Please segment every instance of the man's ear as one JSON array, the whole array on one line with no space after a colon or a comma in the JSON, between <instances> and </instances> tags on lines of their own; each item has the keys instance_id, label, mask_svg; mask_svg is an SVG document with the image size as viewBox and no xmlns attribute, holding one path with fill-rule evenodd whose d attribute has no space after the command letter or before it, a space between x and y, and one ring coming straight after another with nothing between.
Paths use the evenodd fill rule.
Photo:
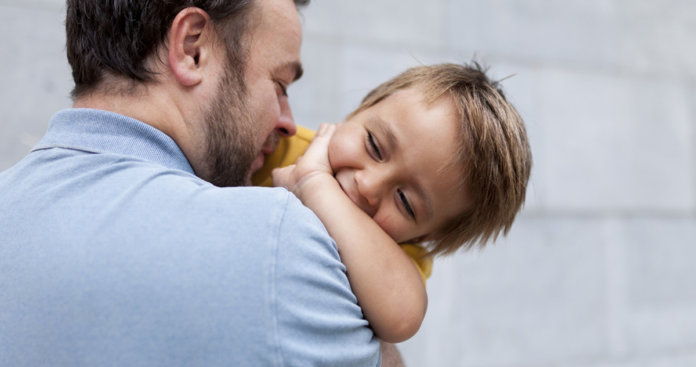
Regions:
<instances>
[{"instance_id":1,"label":"man's ear","mask_svg":"<svg viewBox=\"0 0 696 367\"><path fill-rule=\"evenodd\" d=\"M168 43L168 62L173 74L179 83L187 87L199 84L203 78L203 66L209 63L214 39L212 35L213 29L209 15L200 8L188 7L179 12L173 21L169 34Z\"/></svg>"}]
</instances>

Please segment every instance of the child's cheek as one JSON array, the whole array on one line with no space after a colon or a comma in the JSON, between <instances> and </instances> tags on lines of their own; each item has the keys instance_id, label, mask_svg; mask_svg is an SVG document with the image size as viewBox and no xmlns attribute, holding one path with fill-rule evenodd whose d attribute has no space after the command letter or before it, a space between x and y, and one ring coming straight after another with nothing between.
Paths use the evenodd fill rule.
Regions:
<instances>
[{"instance_id":1,"label":"child's cheek","mask_svg":"<svg viewBox=\"0 0 696 367\"><path fill-rule=\"evenodd\" d=\"M328 155L329 163L333 171L335 172L343 168L355 168L356 152L355 139L345 125L340 125L337 129L329 142L328 149Z\"/></svg>"},{"instance_id":2,"label":"child's cheek","mask_svg":"<svg viewBox=\"0 0 696 367\"><path fill-rule=\"evenodd\" d=\"M392 212L385 207L381 207L373 218L378 225L393 239L398 243L404 242L408 239L406 236L405 229L400 221L399 214Z\"/></svg>"},{"instance_id":3,"label":"child's cheek","mask_svg":"<svg viewBox=\"0 0 696 367\"><path fill-rule=\"evenodd\" d=\"M331 168L334 173L334 175L339 167L338 166L339 161L337 159L338 155L336 151L336 135L334 135L329 142L328 149L328 156L329 164Z\"/></svg>"}]
</instances>

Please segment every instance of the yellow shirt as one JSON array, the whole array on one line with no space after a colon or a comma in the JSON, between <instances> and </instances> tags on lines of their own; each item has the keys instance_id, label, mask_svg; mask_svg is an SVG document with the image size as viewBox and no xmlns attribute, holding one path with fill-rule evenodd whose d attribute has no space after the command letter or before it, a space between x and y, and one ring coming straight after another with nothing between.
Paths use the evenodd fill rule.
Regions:
<instances>
[{"instance_id":1,"label":"yellow shirt","mask_svg":"<svg viewBox=\"0 0 696 367\"><path fill-rule=\"evenodd\" d=\"M294 163L305 152L315 135L315 131L299 126L297 126L297 132L294 136L281 139L274 153L266 157L264 165L252 178L252 183L257 186L261 186L272 187L272 182L271 171L275 168L285 167ZM425 256L428 250L417 244L400 244L401 248L406 252L416 265L424 283L431 274L433 261L431 256Z\"/></svg>"}]
</instances>

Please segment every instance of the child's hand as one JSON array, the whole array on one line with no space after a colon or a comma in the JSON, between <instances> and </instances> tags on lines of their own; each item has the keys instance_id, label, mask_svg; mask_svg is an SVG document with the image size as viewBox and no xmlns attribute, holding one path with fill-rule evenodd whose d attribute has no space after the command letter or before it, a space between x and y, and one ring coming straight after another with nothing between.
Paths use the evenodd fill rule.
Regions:
<instances>
[{"instance_id":1,"label":"child's hand","mask_svg":"<svg viewBox=\"0 0 696 367\"><path fill-rule=\"evenodd\" d=\"M312 191L311 187L315 187L321 181L328 179L335 182L328 158L328 148L329 142L335 130L335 126L330 124L321 124L314 138L305 153L297 160L295 164L281 168L276 168L272 172L273 185L277 187L284 187L304 201L304 194Z\"/></svg>"}]
</instances>

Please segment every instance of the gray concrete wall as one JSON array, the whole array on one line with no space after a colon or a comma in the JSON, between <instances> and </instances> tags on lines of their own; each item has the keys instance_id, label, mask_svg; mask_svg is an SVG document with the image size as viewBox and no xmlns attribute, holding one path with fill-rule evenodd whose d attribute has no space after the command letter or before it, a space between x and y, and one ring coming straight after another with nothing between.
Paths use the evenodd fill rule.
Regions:
<instances>
[{"instance_id":1,"label":"gray concrete wall","mask_svg":"<svg viewBox=\"0 0 696 367\"><path fill-rule=\"evenodd\" d=\"M509 236L481 251L460 254L437 261L429 286L430 307L421 332L400 347L409 366L566 366L621 367L696 366L696 207L696 5L693 0L487 0L316 0L304 13L306 76L289 90L297 122L312 127L341 120L371 88L405 68L422 63L469 60L474 56L488 65L494 78L515 75L502 83L527 122L535 160L528 203ZM0 0L0 67L5 77L0 93L0 170L20 159L41 136L53 111L69 106L70 74L64 55L63 0Z\"/></svg>"}]
</instances>

